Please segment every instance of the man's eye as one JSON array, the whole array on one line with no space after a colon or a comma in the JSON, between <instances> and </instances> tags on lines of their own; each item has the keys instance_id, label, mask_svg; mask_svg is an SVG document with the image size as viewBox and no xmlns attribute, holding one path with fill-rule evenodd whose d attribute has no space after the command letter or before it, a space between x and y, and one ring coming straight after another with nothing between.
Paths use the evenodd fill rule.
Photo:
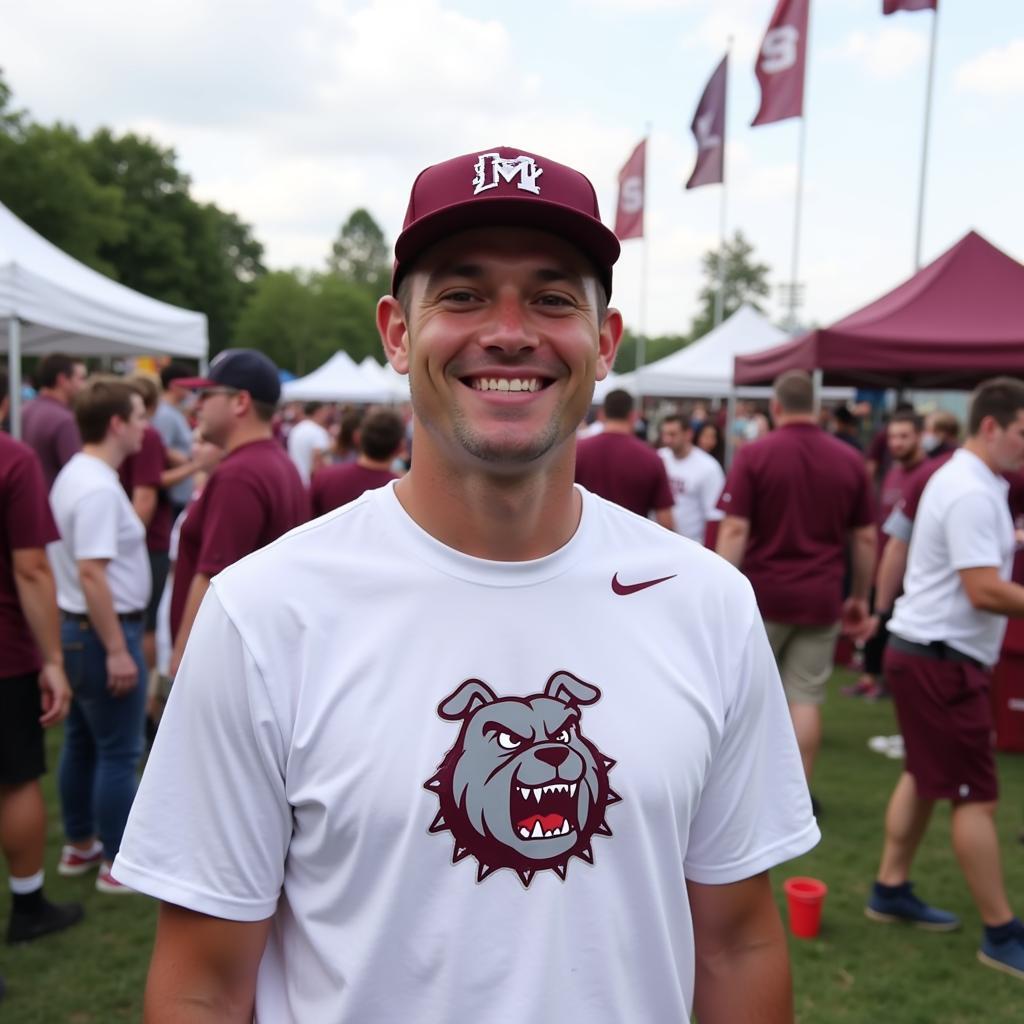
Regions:
<instances>
[{"instance_id":1,"label":"man's eye","mask_svg":"<svg viewBox=\"0 0 1024 1024\"><path fill-rule=\"evenodd\" d=\"M476 296L471 292L467 290L455 290L445 293L442 297L442 301L460 303L472 302Z\"/></svg>"},{"instance_id":2,"label":"man's eye","mask_svg":"<svg viewBox=\"0 0 1024 1024\"><path fill-rule=\"evenodd\" d=\"M575 305L569 297L559 294L545 294L538 299L539 303L546 306L559 307L567 307Z\"/></svg>"},{"instance_id":3,"label":"man's eye","mask_svg":"<svg viewBox=\"0 0 1024 1024\"><path fill-rule=\"evenodd\" d=\"M517 749L522 743L522 739L506 731L498 733L498 742L501 747L508 750Z\"/></svg>"}]
</instances>

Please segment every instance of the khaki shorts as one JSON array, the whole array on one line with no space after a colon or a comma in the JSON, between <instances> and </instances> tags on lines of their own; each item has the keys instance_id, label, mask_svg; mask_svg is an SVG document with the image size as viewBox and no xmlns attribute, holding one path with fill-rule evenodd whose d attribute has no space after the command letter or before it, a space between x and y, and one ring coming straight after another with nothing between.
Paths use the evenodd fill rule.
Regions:
<instances>
[{"instance_id":1,"label":"khaki shorts","mask_svg":"<svg viewBox=\"0 0 1024 1024\"><path fill-rule=\"evenodd\" d=\"M833 670L835 647L840 628L839 622L824 626L805 626L765 621L766 632L777 663L787 700L791 704L822 704L825 699L825 685Z\"/></svg>"}]
</instances>

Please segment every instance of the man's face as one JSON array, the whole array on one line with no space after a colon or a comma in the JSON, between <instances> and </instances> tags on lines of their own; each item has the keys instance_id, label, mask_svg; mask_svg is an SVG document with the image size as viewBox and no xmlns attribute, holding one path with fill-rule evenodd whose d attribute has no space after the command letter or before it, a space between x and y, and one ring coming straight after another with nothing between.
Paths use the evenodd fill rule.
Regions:
<instances>
[{"instance_id":1,"label":"man's face","mask_svg":"<svg viewBox=\"0 0 1024 1024\"><path fill-rule=\"evenodd\" d=\"M377 319L393 364L400 372L408 370L414 412L436 446L453 464L486 463L490 468L510 470L533 464L571 439L590 405L594 382L607 376L621 333L621 316L612 309L602 325L598 321L599 285L586 258L570 244L546 232L512 227L464 231L428 249L410 273L408 315L400 315L395 300L383 299Z\"/></svg>"},{"instance_id":2,"label":"man's face","mask_svg":"<svg viewBox=\"0 0 1024 1024\"><path fill-rule=\"evenodd\" d=\"M58 375L59 389L67 400L69 402L80 392L85 385L87 378L87 372L85 364L77 362L72 365L71 375Z\"/></svg>"},{"instance_id":3,"label":"man's face","mask_svg":"<svg viewBox=\"0 0 1024 1024\"><path fill-rule=\"evenodd\" d=\"M679 423L675 421L668 421L661 426L660 439L663 446L668 447L678 458L686 453L692 445L692 431L685 428Z\"/></svg>"},{"instance_id":4,"label":"man's face","mask_svg":"<svg viewBox=\"0 0 1024 1024\"><path fill-rule=\"evenodd\" d=\"M197 393L197 421L202 437L206 440L222 448L226 446L236 419L235 408L240 394L233 389L214 387Z\"/></svg>"},{"instance_id":5,"label":"man's face","mask_svg":"<svg viewBox=\"0 0 1024 1024\"><path fill-rule=\"evenodd\" d=\"M148 420L143 399L138 395L134 393L131 397L131 413L127 421L114 420L119 427L121 445L125 457L136 453L141 449L144 435Z\"/></svg>"},{"instance_id":6,"label":"man's face","mask_svg":"<svg viewBox=\"0 0 1024 1024\"><path fill-rule=\"evenodd\" d=\"M921 436L912 423L899 421L890 423L887 428L887 443L890 454L895 461L902 463L909 463L915 461L920 453Z\"/></svg>"},{"instance_id":7,"label":"man's face","mask_svg":"<svg viewBox=\"0 0 1024 1024\"><path fill-rule=\"evenodd\" d=\"M1003 472L1012 472L1020 470L1024 464L1024 410L1018 410L1016 419L1005 428L1000 427L993 421L988 433L989 449L992 459L998 469Z\"/></svg>"}]
</instances>

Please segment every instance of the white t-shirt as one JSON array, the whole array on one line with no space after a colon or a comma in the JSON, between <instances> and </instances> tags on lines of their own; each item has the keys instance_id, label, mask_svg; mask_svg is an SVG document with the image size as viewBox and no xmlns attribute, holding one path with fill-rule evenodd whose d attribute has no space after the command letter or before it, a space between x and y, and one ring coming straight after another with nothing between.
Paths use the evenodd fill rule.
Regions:
<instances>
[{"instance_id":1,"label":"white t-shirt","mask_svg":"<svg viewBox=\"0 0 1024 1024\"><path fill-rule=\"evenodd\" d=\"M73 456L58 474L49 495L51 508L61 539L47 545L47 553L55 575L58 606L65 612L87 614L87 607L79 578L77 561L84 559L107 559L106 575L116 613L129 613L144 610L148 604L151 587L151 575L146 546L146 528L134 510L115 470L100 458L80 452Z\"/></svg>"},{"instance_id":2,"label":"white t-shirt","mask_svg":"<svg viewBox=\"0 0 1024 1024\"><path fill-rule=\"evenodd\" d=\"M686 456L679 458L667 446L657 450L664 463L675 501L673 512L675 531L703 544L707 522L720 520L724 514L716 507L725 482L723 469L715 458L695 445Z\"/></svg>"},{"instance_id":3,"label":"white t-shirt","mask_svg":"<svg viewBox=\"0 0 1024 1024\"><path fill-rule=\"evenodd\" d=\"M997 567L1001 579L1010 579L1015 546L1014 526L1007 503L1008 482L990 470L975 454L961 448L926 483L913 525L903 594L896 602L888 631L910 641L924 644L940 640L989 666L997 662L1006 626L1006 617L973 608L960 580L959 569Z\"/></svg>"},{"instance_id":4,"label":"white t-shirt","mask_svg":"<svg viewBox=\"0 0 1024 1024\"><path fill-rule=\"evenodd\" d=\"M116 878L152 896L211 915L251 921L275 917L257 980L256 1017L263 1023L330 1021L339 1024L520 1024L524 1021L655 1022L689 1020L694 980L693 934L684 878L713 885L743 879L809 850L819 838L782 689L751 589L743 577L718 556L586 492L578 532L562 549L537 561L496 563L467 556L440 544L411 521L388 485L294 531L217 575L198 615L115 865Z\"/></svg>"},{"instance_id":5,"label":"white t-shirt","mask_svg":"<svg viewBox=\"0 0 1024 1024\"><path fill-rule=\"evenodd\" d=\"M309 486L312 469L314 452L318 450L324 452L330 448L331 440L329 432L313 420L305 419L294 426L288 434L287 447L289 456L297 468L304 484Z\"/></svg>"}]
</instances>

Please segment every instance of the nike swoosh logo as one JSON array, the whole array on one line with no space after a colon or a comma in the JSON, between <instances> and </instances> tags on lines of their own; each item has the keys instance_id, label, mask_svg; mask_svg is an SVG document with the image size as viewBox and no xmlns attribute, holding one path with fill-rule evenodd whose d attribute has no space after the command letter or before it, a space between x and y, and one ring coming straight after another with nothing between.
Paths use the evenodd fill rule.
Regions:
<instances>
[{"instance_id":1,"label":"nike swoosh logo","mask_svg":"<svg viewBox=\"0 0 1024 1024\"><path fill-rule=\"evenodd\" d=\"M621 596L627 596L664 582L671 579L675 578L677 574L646 581L634 584L624 584L619 581L616 573L613 577L611 584L612 589L615 594Z\"/></svg>"}]
</instances>

